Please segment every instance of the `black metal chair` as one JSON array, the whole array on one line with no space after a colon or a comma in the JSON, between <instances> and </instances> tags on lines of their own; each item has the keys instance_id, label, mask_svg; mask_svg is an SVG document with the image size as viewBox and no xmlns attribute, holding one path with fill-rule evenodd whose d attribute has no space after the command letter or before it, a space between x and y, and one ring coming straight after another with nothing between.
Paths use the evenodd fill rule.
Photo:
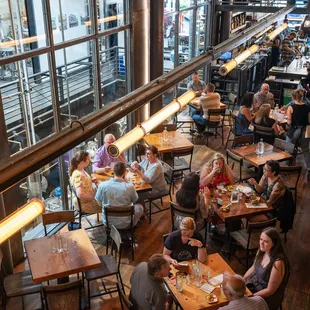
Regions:
<instances>
[{"instance_id":1,"label":"black metal chair","mask_svg":"<svg viewBox=\"0 0 310 310\"><path fill-rule=\"evenodd\" d=\"M208 109L208 118L206 119L207 121L206 130L209 131L209 129L214 128L215 130L215 137L218 135L220 135L222 139L222 145L224 145L224 120L226 109L227 108L220 108L218 109ZM209 135L206 135L207 140L207 144L206 145L208 146ZM221 130L221 134L218 133L218 129L220 128ZM217 119L220 118L219 122L214 120Z\"/></svg>"},{"instance_id":2,"label":"black metal chair","mask_svg":"<svg viewBox=\"0 0 310 310\"><path fill-rule=\"evenodd\" d=\"M257 143L261 140L259 139L263 139L263 141L272 145L273 145L275 137L273 128L269 127L261 126L255 124L253 125L254 129L254 139L255 143Z\"/></svg>"},{"instance_id":3,"label":"black metal chair","mask_svg":"<svg viewBox=\"0 0 310 310\"><path fill-rule=\"evenodd\" d=\"M287 153L293 156L288 162L289 162L289 165L292 165L296 157L296 154L294 154L295 146L295 145L291 143L281 139L277 138L275 138L274 143L274 147L278 148Z\"/></svg>"},{"instance_id":4,"label":"black metal chair","mask_svg":"<svg viewBox=\"0 0 310 310\"><path fill-rule=\"evenodd\" d=\"M248 226L247 229L246 229L230 232L230 238L231 236L230 242L231 242L233 238L242 248L246 250L246 267L248 270L249 266L249 252L250 252L256 251L259 247L259 245L260 235L263 229L269 227L275 227L277 219L278 218L274 218L269 220L260 222L248 222Z\"/></svg>"},{"instance_id":5,"label":"black metal chair","mask_svg":"<svg viewBox=\"0 0 310 310\"><path fill-rule=\"evenodd\" d=\"M45 302L45 306L46 310L59 310L57 309L66 310L82 310L81 303L82 297L81 299L82 284L81 280L76 280L71 282L63 284L53 286L47 285L49 286L42 286L41 293Z\"/></svg>"},{"instance_id":6,"label":"black metal chair","mask_svg":"<svg viewBox=\"0 0 310 310\"><path fill-rule=\"evenodd\" d=\"M68 222L74 222L75 217L73 209L68 211L63 211L51 212L43 213L42 216L42 221L44 228L45 236L47 236L47 231L46 226L51 224Z\"/></svg>"},{"instance_id":7,"label":"black metal chair","mask_svg":"<svg viewBox=\"0 0 310 310\"><path fill-rule=\"evenodd\" d=\"M235 112L231 112L231 114L230 119L232 123L231 122L230 130L228 134L226 143L225 147L227 150L228 142L230 141L234 141L234 139L230 139L230 135L233 134L235 138L236 137L240 135L237 134L237 116L233 113Z\"/></svg>"},{"instance_id":8,"label":"black metal chair","mask_svg":"<svg viewBox=\"0 0 310 310\"><path fill-rule=\"evenodd\" d=\"M127 234L129 234L129 238L132 251L132 259L134 262L134 256L135 234L135 228L133 225L134 209L134 205L129 205L131 206L106 206L104 207L104 211L106 219L106 239L107 245L106 252L108 255L108 244L110 236L111 229L111 225L109 223L110 217L125 218L131 217L130 218L130 225L125 229L119 229L117 230L123 233Z\"/></svg>"},{"instance_id":9,"label":"black metal chair","mask_svg":"<svg viewBox=\"0 0 310 310\"><path fill-rule=\"evenodd\" d=\"M113 293L114 292L118 292L118 286L116 285L115 289L107 290L104 282L103 278L108 277L115 275L118 281L120 282L123 292L125 292L123 282L121 276L120 270L120 266L122 251L122 242L120 234L116 228L112 225L111 227L110 236L112 240L111 250L111 254L104 255L99 257L102 264L100 268L92 270L85 272L85 279L87 280L88 290L88 305L91 309L91 298ZM90 282L101 278L105 292L94 295L90 295ZM115 244L118 254L118 259L116 258L117 254L113 255L114 253L114 246Z\"/></svg>"},{"instance_id":10,"label":"black metal chair","mask_svg":"<svg viewBox=\"0 0 310 310\"><path fill-rule=\"evenodd\" d=\"M122 289L121 283L117 282L118 293L120 298L121 309L124 310L126 309L127 310L133 309L133 305L127 297Z\"/></svg>"},{"instance_id":11,"label":"black metal chair","mask_svg":"<svg viewBox=\"0 0 310 310\"><path fill-rule=\"evenodd\" d=\"M254 143L254 139L253 135L249 134L246 135L238 136L235 135L234 139L231 141L233 141L232 148L240 147L243 146L250 145Z\"/></svg>"}]
</instances>

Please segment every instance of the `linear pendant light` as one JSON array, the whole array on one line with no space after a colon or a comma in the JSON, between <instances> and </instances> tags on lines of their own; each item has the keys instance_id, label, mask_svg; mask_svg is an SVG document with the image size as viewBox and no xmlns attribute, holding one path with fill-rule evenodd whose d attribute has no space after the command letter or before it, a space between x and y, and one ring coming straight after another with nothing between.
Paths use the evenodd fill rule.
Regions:
<instances>
[{"instance_id":1,"label":"linear pendant light","mask_svg":"<svg viewBox=\"0 0 310 310\"><path fill-rule=\"evenodd\" d=\"M37 199L31 199L28 203L24 205L2 220L0 222L0 245L16 233L29 224L36 218L44 212L45 208L44 204L41 200Z\"/></svg>"},{"instance_id":2,"label":"linear pendant light","mask_svg":"<svg viewBox=\"0 0 310 310\"><path fill-rule=\"evenodd\" d=\"M231 60L227 63L223 65L219 68L219 73L223 76L227 75L227 73L228 73L234 69L242 62L250 56L255 53L259 51L259 46L254 44L249 48L244 51L233 59Z\"/></svg>"},{"instance_id":3,"label":"linear pendant light","mask_svg":"<svg viewBox=\"0 0 310 310\"><path fill-rule=\"evenodd\" d=\"M184 106L196 97L194 90L189 90L156 113L149 118L140 125L139 125L125 135L108 146L108 151L111 157L118 157L121 153L127 149L135 143L140 140L148 133L164 122L169 117L177 112Z\"/></svg>"},{"instance_id":4,"label":"linear pendant light","mask_svg":"<svg viewBox=\"0 0 310 310\"><path fill-rule=\"evenodd\" d=\"M277 34L278 35L285 30L288 26L288 25L289 24L285 23L283 24L267 35L264 40L268 43L276 38Z\"/></svg>"}]
</instances>

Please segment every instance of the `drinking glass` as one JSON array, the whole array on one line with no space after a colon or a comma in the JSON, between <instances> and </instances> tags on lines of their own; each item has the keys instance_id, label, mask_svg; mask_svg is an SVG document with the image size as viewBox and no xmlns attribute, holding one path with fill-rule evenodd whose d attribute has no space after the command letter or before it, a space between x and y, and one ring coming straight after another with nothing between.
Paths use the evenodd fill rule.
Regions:
<instances>
[{"instance_id":1,"label":"drinking glass","mask_svg":"<svg viewBox=\"0 0 310 310\"><path fill-rule=\"evenodd\" d=\"M182 273L178 272L176 274L176 287L177 291L182 292L183 288L183 278L184 278Z\"/></svg>"},{"instance_id":2,"label":"drinking glass","mask_svg":"<svg viewBox=\"0 0 310 310\"><path fill-rule=\"evenodd\" d=\"M65 252L69 251L68 250L68 239L64 237L62 238L63 250Z\"/></svg>"},{"instance_id":3,"label":"drinking glass","mask_svg":"<svg viewBox=\"0 0 310 310\"><path fill-rule=\"evenodd\" d=\"M63 241L62 236L58 235L60 236L57 236L57 245L58 253L62 253L64 251L63 246Z\"/></svg>"},{"instance_id":4,"label":"drinking glass","mask_svg":"<svg viewBox=\"0 0 310 310\"><path fill-rule=\"evenodd\" d=\"M57 250L56 241L54 236L51 236L50 243L51 241L51 253L53 254L57 252Z\"/></svg>"},{"instance_id":5,"label":"drinking glass","mask_svg":"<svg viewBox=\"0 0 310 310\"><path fill-rule=\"evenodd\" d=\"M239 203L239 191L235 189L231 192L231 202L232 204L237 203Z\"/></svg>"}]
</instances>

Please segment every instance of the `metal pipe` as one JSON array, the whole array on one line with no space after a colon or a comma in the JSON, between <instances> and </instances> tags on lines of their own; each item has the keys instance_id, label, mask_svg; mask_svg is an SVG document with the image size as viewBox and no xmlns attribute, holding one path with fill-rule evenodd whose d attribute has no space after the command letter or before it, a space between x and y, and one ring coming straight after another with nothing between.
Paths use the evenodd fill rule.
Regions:
<instances>
[{"instance_id":1,"label":"metal pipe","mask_svg":"<svg viewBox=\"0 0 310 310\"><path fill-rule=\"evenodd\" d=\"M85 128L84 133L79 126L73 126L73 129L67 128L49 138L51 139L41 141L33 147L22 152L11 158L10 162L0 167L0 193L45 164L50 162L62 154L68 151L78 144L95 135L95 134L119 119L130 113L166 91L198 69L211 62L224 52L230 50L235 46L239 44L271 24L279 18L279 14L276 14L273 21L271 18L247 29L246 35L234 36L233 38L214 47L214 51L209 52L201 55L176 68L163 76L156 79L125 96L106 106L102 109L91 114L86 117L81 119ZM294 7L291 7L280 10L282 15L288 14Z\"/></svg>"}]
</instances>

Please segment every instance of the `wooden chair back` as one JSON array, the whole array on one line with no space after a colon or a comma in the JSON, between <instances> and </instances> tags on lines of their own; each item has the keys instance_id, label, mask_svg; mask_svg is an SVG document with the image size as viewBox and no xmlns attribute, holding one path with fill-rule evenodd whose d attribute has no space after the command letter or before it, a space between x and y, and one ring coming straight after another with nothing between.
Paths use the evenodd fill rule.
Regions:
<instances>
[{"instance_id":1,"label":"wooden chair back","mask_svg":"<svg viewBox=\"0 0 310 310\"><path fill-rule=\"evenodd\" d=\"M177 124L162 124L160 125L159 126L155 128L153 132L155 133L159 133L163 132L166 127L168 132L171 131L176 131L177 129Z\"/></svg>"},{"instance_id":2,"label":"wooden chair back","mask_svg":"<svg viewBox=\"0 0 310 310\"><path fill-rule=\"evenodd\" d=\"M291 143L281 139L277 138L275 138L274 143L274 147L278 148L292 155L294 152L295 145Z\"/></svg>"},{"instance_id":3,"label":"wooden chair back","mask_svg":"<svg viewBox=\"0 0 310 310\"><path fill-rule=\"evenodd\" d=\"M45 305L47 310L56 310L60 309L65 310L78 310L82 309L81 306L81 296L82 284L81 280L76 280L68 283L52 286L50 285L46 286L42 286L41 291L42 291L42 295L45 300Z\"/></svg>"},{"instance_id":4,"label":"wooden chair back","mask_svg":"<svg viewBox=\"0 0 310 310\"><path fill-rule=\"evenodd\" d=\"M194 146L192 146L190 147L178 150L174 150L171 152L173 161L172 160L173 166L172 168L174 168L174 159L177 158L188 156L190 156L189 167L190 170L192 161Z\"/></svg>"},{"instance_id":5,"label":"wooden chair back","mask_svg":"<svg viewBox=\"0 0 310 310\"><path fill-rule=\"evenodd\" d=\"M133 305L127 297L123 291L122 288L121 284L118 281L117 283L117 288L119 295L120 299L121 307L122 310L128 310L133 309Z\"/></svg>"},{"instance_id":6,"label":"wooden chair back","mask_svg":"<svg viewBox=\"0 0 310 310\"><path fill-rule=\"evenodd\" d=\"M65 222L69 223L70 222L74 222L75 218L74 211L72 210L68 210L70 211L63 211L51 212L43 213L42 216L42 220L44 227L45 235L47 235L47 233L46 226L50 224L61 223Z\"/></svg>"},{"instance_id":7,"label":"wooden chair back","mask_svg":"<svg viewBox=\"0 0 310 310\"><path fill-rule=\"evenodd\" d=\"M273 144L274 140L274 132L273 128L269 127L261 126L254 124L254 135L255 143L259 142L261 138L262 139L269 144Z\"/></svg>"},{"instance_id":8,"label":"wooden chair back","mask_svg":"<svg viewBox=\"0 0 310 310\"><path fill-rule=\"evenodd\" d=\"M226 109L224 106L223 108L213 109L208 109L208 120L211 121L212 117L216 116L218 116L216 117L221 116L223 120L225 115Z\"/></svg>"},{"instance_id":9,"label":"wooden chair back","mask_svg":"<svg viewBox=\"0 0 310 310\"><path fill-rule=\"evenodd\" d=\"M243 158L239 156L236 155L229 150L227 149L226 151L227 163L231 168L233 171L235 163L237 163L239 166L239 179L236 181L241 181L242 179L242 174ZM230 163L232 160L232 165L230 165Z\"/></svg>"},{"instance_id":10,"label":"wooden chair back","mask_svg":"<svg viewBox=\"0 0 310 310\"><path fill-rule=\"evenodd\" d=\"M269 220L258 222L249 222L248 224L247 231L249 235L249 239L248 242L249 244L251 234L256 231L258 231L259 232L268 227L275 227L277 219L276 217Z\"/></svg>"},{"instance_id":11,"label":"wooden chair back","mask_svg":"<svg viewBox=\"0 0 310 310\"><path fill-rule=\"evenodd\" d=\"M242 146L249 145L254 143L254 140L253 135L249 134L248 135L236 136L235 136L233 141L232 148L234 148Z\"/></svg>"},{"instance_id":12,"label":"wooden chair back","mask_svg":"<svg viewBox=\"0 0 310 310\"><path fill-rule=\"evenodd\" d=\"M197 216L199 210L200 209L195 206L195 208L193 209L186 209L182 207L181 208L178 204L171 201L170 204L171 215L172 227L172 231L179 229L177 228L175 224L175 217L178 216L182 217L182 218L186 217L190 217L194 219L195 223L196 222Z\"/></svg>"}]
</instances>

